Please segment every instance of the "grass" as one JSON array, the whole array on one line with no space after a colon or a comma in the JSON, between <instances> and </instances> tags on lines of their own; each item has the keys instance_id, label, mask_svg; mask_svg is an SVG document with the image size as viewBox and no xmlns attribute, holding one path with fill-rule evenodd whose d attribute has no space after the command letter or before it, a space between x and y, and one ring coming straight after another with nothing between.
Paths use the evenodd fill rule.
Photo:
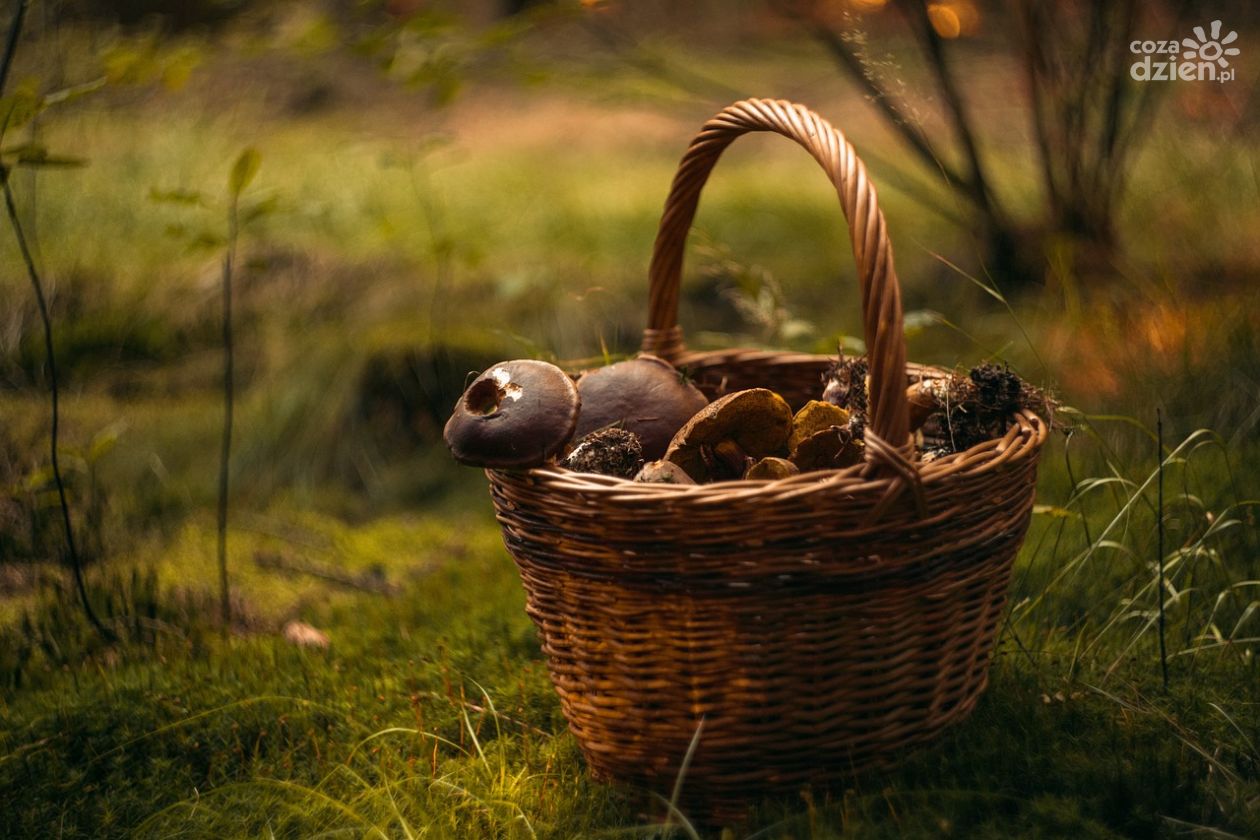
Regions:
<instances>
[{"instance_id":1,"label":"grass","mask_svg":"<svg viewBox=\"0 0 1260 840\"><path fill-rule=\"evenodd\" d=\"M453 521L382 519L352 529L310 515L270 515L285 545L326 545L349 563L380 563L404 589L394 597L335 591L306 582L268 580L239 561L232 567L250 600L330 631L329 651L299 649L269 634L249 633L223 643L211 632L190 638L170 631L92 658L93 667L41 657L0 709L0 788L24 792L25 807L10 813L10 836L130 834L137 836L312 835L326 831L448 837L613 836L649 822L641 795L590 782L558 711L512 567L497 546L497 531L484 515ZM1234 640L1221 644L1198 624L1210 610L1209 592L1231 590L1200 578L1200 602L1171 601L1172 690L1161 693L1150 631L1125 648L1150 613L1139 601L1150 578L1145 563L1108 577L1134 600L1115 626L1101 603L1075 628L1065 620L1101 588L1097 575L1060 579L1036 605L1036 550L1020 564L1012 626L1004 632L987 694L971 719L894 770L861 776L832 794L765 804L737 836L1012 836L1153 836L1196 824L1243 837L1257 830L1257 686L1250 634L1232 633L1239 615L1233 606L1211 608L1213 622ZM187 579L213 580L210 522L169 549L165 561ZM233 546L278 540L251 529L234 532ZM1044 516L1037 529L1052 535L1063 519ZM1222 541L1212 547L1234 560L1239 547ZM1180 589L1187 573L1173 568L1169 576Z\"/></svg>"},{"instance_id":2,"label":"grass","mask_svg":"<svg viewBox=\"0 0 1260 840\"><path fill-rule=\"evenodd\" d=\"M229 51L209 58L183 89L114 89L55 114L42 130L50 148L91 157L91 166L15 184L39 238L69 390L65 403L72 500L81 531L100 548L90 591L127 641L103 649L77 614L42 521L43 373L21 276L3 273L0 290L20 303L0 324L0 483L0 546L8 550L0 617L0 836L686 837L687 825L666 826L659 801L591 780L563 720L478 473L450 465L437 433L467 374L498 358L539 355L568 359L631 351L638 340L649 246L673 166L692 130L716 107L625 75L564 79L540 91L489 87L439 113L359 70L342 84L374 94L304 113L276 106L303 92L302 68L346 69ZM949 365L1003 357L1083 410L1069 443L1058 434L1044 453L1037 515L1018 563L989 688L972 718L892 769L756 807L746 823L704 830L718 837L1256 836L1260 831L1259 549L1256 518L1257 311L1246 296L1255 277L1254 194L1245 190L1254 144L1193 122L1161 122L1133 174L1134 194L1121 225L1132 257L1103 283L1050 270L1047 290L998 306L962 274L987 282L968 236L900 193L885 136L863 105L837 88L824 58L764 45L736 59L715 51L686 56L696 69L739 86L768 85L836 117L873 162L913 322L910 358ZM861 324L839 214L813 163L789 145L757 137L734 148L706 192L681 317L698 344L765 340L724 291L755 295L770 276L801 328L792 346L828 352ZM215 293L219 209L228 164L246 144L262 150L262 171L247 200L275 199L275 211L247 227L242 246L238 359L241 365L230 562L238 626L226 641L213 628L213 477L218 416ZM1159 679L1157 520L1164 522L1169 689ZM295 647L278 632L288 620L307 621L332 637L328 650ZM1156 507L1155 404L1166 416L1165 506ZM153 201L153 189L203 192L207 207ZM1001 180L1013 190L1029 180L1012 142ZM206 107L225 79L241 82L230 109ZM992 72L990 102L1003 102L1005 75ZM1185 195L1185 202L1146 202L1144 195ZM16 264L4 239L0 265Z\"/></svg>"}]
</instances>

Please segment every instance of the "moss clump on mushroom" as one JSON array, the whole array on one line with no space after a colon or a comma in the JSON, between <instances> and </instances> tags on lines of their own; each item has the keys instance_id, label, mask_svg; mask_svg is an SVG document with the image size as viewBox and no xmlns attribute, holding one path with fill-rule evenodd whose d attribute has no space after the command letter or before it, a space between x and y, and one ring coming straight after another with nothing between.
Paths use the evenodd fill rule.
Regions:
<instances>
[{"instance_id":1,"label":"moss clump on mushroom","mask_svg":"<svg viewBox=\"0 0 1260 840\"><path fill-rule=\"evenodd\" d=\"M923 460L929 461L954 452L961 452L986 441L1002 437L1010 427L1013 415L1022 410L1030 410L1043 415L1050 415L1051 403L1044 393L1025 382L1005 365L983 364L971 369L966 376L955 374L942 378L925 379L910 386L907 392L912 430L921 430Z\"/></svg>"},{"instance_id":2,"label":"moss clump on mushroom","mask_svg":"<svg viewBox=\"0 0 1260 840\"><path fill-rule=\"evenodd\" d=\"M849 429L855 440L863 440L867 421L868 401L868 383L869 365L865 357L846 357L841 353L823 375L822 401L846 409L850 414Z\"/></svg>"},{"instance_id":3,"label":"moss clump on mushroom","mask_svg":"<svg viewBox=\"0 0 1260 840\"><path fill-rule=\"evenodd\" d=\"M630 479L635 476L644 465L643 453L639 438L634 433L624 429L614 427L600 430L584 436L561 462L564 467L579 472L594 473Z\"/></svg>"}]
</instances>

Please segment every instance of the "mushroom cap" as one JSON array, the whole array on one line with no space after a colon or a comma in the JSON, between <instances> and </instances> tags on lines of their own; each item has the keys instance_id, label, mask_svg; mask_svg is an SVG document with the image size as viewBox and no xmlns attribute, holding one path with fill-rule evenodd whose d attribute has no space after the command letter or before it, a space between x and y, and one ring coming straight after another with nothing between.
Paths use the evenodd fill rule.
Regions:
<instances>
[{"instance_id":1,"label":"mushroom cap","mask_svg":"<svg viewBox=\"0 0 1260 840\"><path fill-rule=\"evenodd\" d=\"M746 480L775 480L789 477L800 474L800 469L790 460L772 456L768 456L758 461L748 468L744 476Z\"/></svg>"},{"instance_id":2,"label":"mushroom cap","mask_svg":"<svg viewBox=\"0 0 1260 840\"><path fill-rule=\"evenodd\" d=\"M906 391L906 395L909 411L909 426L911 433L921 428L930 415L942 408L942 404L937 391L933 386L935 380L924 380L911 384Z\"/></svg>"},{"instance_id":3,"label":"mushroom cap","mask_svg":"<svg viewBox=\"0 0 1260 840\"><path fill-rule=\"evenodd\" d=\"M737 445L744 455L756 459L784 451L792 423L792 409L781 396L767 389L757 388L731 393L705 406L680 429L669 444L664 458L679 465L696 481L703 482L710 477L709 462L717 445L729 440Z\"/></svg>"},{"instance_id":4,"label":"mushroom cap","mask_svg":"<svg viewBox=\"0 0 1260 840\"><path fill-rule=\"evenodd\" d=\"M444 437L454 458L467 465L500 468L524 468L542 465L560 451L573 436L580 405L577 389L567 374L555 365L535 360L514 360L493 365L473 382L460 398L444 430Z\"/></svg>"},{"instance_id":5,"label":"mushroom cap","mask_svg":"<svg viewBox=\"0 0 1260 840\"><path fill-rule=\"evenodd\" d=\"M818 432L834 426L846 427L850 419L850 414L847 410L827 402L811 400L797 412L793 419L788 444L789 452L795 453L800 443Z\"/></svg>"},{"instance_id":6,"label":"mushroom cap","mask_svg":"<svg viewBox=\"0 0 1260 840\"><path fill-rule=\"evenodd\" d=\"M669 461L659 460L647 463L634 477L634 481L642 483L658 483L682 485L694 485L695 481L679 466Z\"/></svg>"},{"instance_id":7,"label":"mushroom cap","mask_svg":"<svg viewBox=\"0 0 1260 840\"><path fill-rule=\"evenodd\" d=\"M586 372L579 379L577 385L581 406L575 436L582 437L601 428L616 425L635 433L641 442L644 457L649 460L660 460L674 435L687 421L708 403L707 398L668 362L655 356L645 355Z\"/></svg>"},{"instance_id":8,"label":"mushroom cap","mask_svg":"<svg viewBox=\"0 0 1260 840\"><path fill-rule=\"evenodd\" d=\"M863 444L853 438L851 431L846 427L832 426L821 430L799 442L792 454L791 460L802 471L807 471L840 468L850 466L859 462L864 454Z\"/></svg>"}]
</instances>

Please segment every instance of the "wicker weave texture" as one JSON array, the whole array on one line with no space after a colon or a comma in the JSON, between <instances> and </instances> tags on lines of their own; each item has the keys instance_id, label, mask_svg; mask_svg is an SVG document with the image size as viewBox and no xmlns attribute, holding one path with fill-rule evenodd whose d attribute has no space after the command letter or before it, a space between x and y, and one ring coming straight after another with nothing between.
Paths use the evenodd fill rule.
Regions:
<instances>
[{"instance_id":1,"label":"wicker weave texture","mask_svg":"<svg viewBox=\"0 0 1260 840\"><path fill-rule=\"evenodd\" d=\"M779 101L749 100L730 106L706 125L683 158L666 206L652 261L649 323L643 347L685 366L711 394L755 386L772 387L796 406L818 395L825 357L754 350L687 352L675 319L683 247L702 186L722 149L745 131L778 131L808 148L831 178L849 225L861 286L872 380L866 464L774 481L736 481L697 486L653 485L553 468L486 473L507 548L518 566L564 713L595 774L668 792L701 720L703 727L683 791L684 803L702 813L729 813L747 798L829 780L883 762L968 714L984 687L990 655L1004 605L1010 566L1026 532L1032 508L1039 451L1049 432L1043 420L1025 411L1015 416L1006 436L927 464L917 463L908 437L905 392L908 382L946 372L905 362L900 299L884 222L863 166L841 134L804 107Z\"/></svg>"}]
</instances>

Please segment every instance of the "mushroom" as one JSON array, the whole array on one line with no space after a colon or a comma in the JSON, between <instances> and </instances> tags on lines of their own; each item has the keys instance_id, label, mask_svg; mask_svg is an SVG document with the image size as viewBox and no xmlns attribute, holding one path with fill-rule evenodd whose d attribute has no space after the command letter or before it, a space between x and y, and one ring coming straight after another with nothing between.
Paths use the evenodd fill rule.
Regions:
<instances>
[{"instance_id":1,"label":"mushroom","mask_svg":"<svg viewBox=\"0 0 1260 840\"><path fill-rule=\"evenodd\" d=\"M977 400L982 410L1000 417L1006 417L1027 406L1025 383L1007 367L989 363L980 365L971 369L968 377L975 388Z\"/></svg>"},{"instance_id":2,"label":"mushroom","mask_svg":"<svg viewBox=\"0 0 1260 840\"><path fill-rule=\"evenodd\" d=\"M800 474L800 469L789 460L772 456L761 459L748 468L743 477L747 480L775 480L789 477Z\"/></svg>"},{"instance_id":3,"label":"mushroom","mask_svg":"<svg viewBox=\"0 0 1260 840\"><path fill-rule=\"evenodd\" d=\"M680 466L668 461L658 460L647 463L634 477L634 481L642 483L656 483L686 485L692 485L696 483Z\"/></svg>"},{"instance_id":4,"label":"mushroom","mask_svg":"<svg viewBox=\"0 0 1260 840\"><path fill-rule=\"evenodd\" d=\"M495 468L527 468L541 465L560 452L572 437L578 417L579 399L576 387L567 374L550 363L532 360L515 360L495 364L475 380L462 395L444 429L444 438L455 460L468 465Z\"/></svg>"},{"instance_id":5,"label":"mushroom","mask_svg":"<svg viewBox=\"0 0 1260 840\"><path fill-rule=\"evenodd\" d=\"M842 356L831 365L823 375L823 386L822 400L846 409L855 414L862 414L866 412L869 389L869 368L867 360L862 357L846 357Z\"/></svg>"},{"instance_id":6,"label":"mushroom","mask_svg":"<svg viewBox=\"0 0 1260 840\"><path fill-rule=\"evenodd\" d=\"M846 428L850 419L850 412L831 403L811 399L797 412L793 419L788 444L789 452L793 454L801 442L819 432L832 427Z\"/></svg>"},{"instance_id":7,"label":"mushroom","mask_svg":"<svg viewBox=\"0 0 1260 840\"><path fill-rule=\"evenodd\" d=\"M665 459L679 465L697 482L742 478L747 469L750 459L758 459L784 451L791 428L792 416L791 408L781 396L767 389L760 388L735 392L710 403L689 420L675 435L665 454Z\"/></svg>"},{"instance_id":8,"label":"mushroom","mask_svg":"<svg viewBox=\"0 0 1260 840\"><path fill-rule=\"evenodd\" d=\"M909 409L909 426L911 433L919 430L930 415L943 408L938 389L934 387L936 380L930 379L924 379L909 386L906 392L906 397Z\"/></svg>"},{"instance_id":9,"label":"mushroom","mask_svg":"<svg viewBox=\"0 0 1260 840\"><path fill-rule=\"evenodd\" d=\"M1001 437L1009 426L1011 415L1021 409L1039 406L1048 411L1046 397L1003 366L986 364L972 368L967 376L956 373L944 377L926 378L911 385L907 391L912 431L922 430L923 437L939 447L955 451L963 451L984 441Z\"/></svg>"},{"instance_id":10,"label":"mushroom","mask_svg":"<svg viewBox=\"0 0 1260 840\"><path fill-rule=\"evenodd\" d=\"M645 458L652 460L661 459L673 435L694 415L708 403L707 398L668 362L655 356L643 354L636 358L586 372L579 379L577 385L581 406L575 435L581 437L600 428L616 425L635 433L640 440Z\"/></svg>"},{"instance_id":11,"label":"mushroom","mask_svg":"<svg viewBox=\"0 0 1260 840\"><path fill-rule=\"evenodd\" d=\"M832 426L821 430L799 442L792 454L792 462L802 471L842 468L858 463L862 458L864 451L863 443L853 437L851 430L846 427Z\"/></svg>"},{"instance_id":12,"label":"mushroom","mask_svg":"<svg viewBox=\"0 0 1260 840\"><path fill-rule=\"evenodd\" d=\"M636 474L643 465L642 449L638 438L633 432L613 427L599 430L583 437L562 461L562 466L575 471L630 478Z\"/></svg>"}]
</instances>

